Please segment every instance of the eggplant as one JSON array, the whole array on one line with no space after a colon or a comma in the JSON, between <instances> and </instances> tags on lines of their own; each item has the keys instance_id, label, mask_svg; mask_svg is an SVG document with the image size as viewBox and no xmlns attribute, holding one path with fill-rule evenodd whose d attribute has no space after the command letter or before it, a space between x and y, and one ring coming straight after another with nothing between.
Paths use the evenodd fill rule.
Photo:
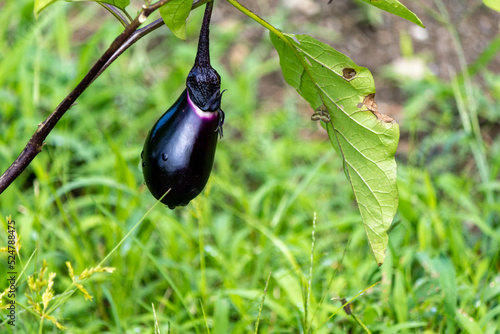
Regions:
<instances>
[{"instance_id":1,"label":"eggplant","mask_svg":"<svg viewBox=\"0 0 500 334\"><path fill-rule=\"evenodd\" d=\"M185 206L203 190L209 178L212 169L218 138L222 138L223 133L224 113L221 108L220 76L210 63L209 46L209 27L212 9L212 2L207 3L200 34L197 53L194 65L188 75L186 82L186 88L177 100L157 121L148 134L141 154L143 174L147 186L153 196L172 209L178 206Z\"/></svg>"}]
</instances>

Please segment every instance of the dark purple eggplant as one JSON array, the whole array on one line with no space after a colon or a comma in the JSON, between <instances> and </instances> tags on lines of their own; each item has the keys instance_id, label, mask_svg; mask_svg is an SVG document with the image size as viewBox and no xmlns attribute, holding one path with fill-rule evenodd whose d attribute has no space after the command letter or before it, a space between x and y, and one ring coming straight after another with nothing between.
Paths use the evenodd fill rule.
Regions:
<instances>
[{"instance_id":1,"label":"dark purple eggplant","mask_svg":"<svg viewBox=\"0 0 500 334\"><path fill-rule=\"evenodd\" d=\"M220 90L220 75L210 66L209 45L209 26L212 8L212 2L207 3L199 40L198 49L194 65L189 74L186 81L186 88L177 100L154 125L147 136L141 156L144 177L147 186L154 197L159 199L171 209L180 206L185 206L202 191L208 180L212 169L218 137L222 137L222 127L224 120L224 114L220 107L222 94Z\"/></svg>"}]
</instances>

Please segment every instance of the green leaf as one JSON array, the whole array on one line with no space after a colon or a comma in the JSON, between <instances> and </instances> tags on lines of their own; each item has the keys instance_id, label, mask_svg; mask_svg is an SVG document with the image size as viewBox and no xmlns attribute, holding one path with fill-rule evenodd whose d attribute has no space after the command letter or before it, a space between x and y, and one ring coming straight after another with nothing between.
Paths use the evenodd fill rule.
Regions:
<instances>
[{"instance_id":1,"label":"green leaf","mask_svg":"<svg viewBox=\"0 0 500 334\"><path fill-rule=\"evenodd\" d=\"M229 332L230 316L229 317L230 311L230 307L229 303L227 299L219 299L215 301L215 309L213 318L213 322L212 333L215 334L224 334Z\"/></svg>"},{"instance_id":2,"label":"green leaf","mask_svg":"<svg viewBox=\"0 0 500 334\"><path fill-rule=\"evenodd\" d=\"M193 0L171 0L159 9L162 18L165 23L175 36L183 40L187 39L186 38L186 21L190 13L193 4Z\"/></svg>"},{"instance_id":3,"label":"green leaf","mask_svg":"<svg viewBox=\"0 0 500 334\"><path fill-rule=\"evenodd\" d=\"M458 320L458 322L465 331L470 334L480 334L484 333L483 331L476 321L471 317L463 310L459 310L456 315Z\"/></svg>"},{"instance_id":4,"label":"green leaf","mask_svg":"<svg viewBox=\"0 0 500 334\"><path fill-rule=\"evenodd\" d=\"M438 278L440 289L444 295L443 301L444 305L443 312L446 317L447 332L452 333L456 332L454 317L456 315L458 295L455 269L450 259L446 257L439 257L431 260L431 268Z\"/></svg>"},{"instance_id":5,"label":"green leaf","mask_svg":"<svg viewBox=\"0 0 500 334\"><path fill-rule=\"evenodd\" d=\"M103 3L112 5L116 7L121 9L125 9L130 3L130 0L104 0L100 1L94 0L65 0L69 2L76 1L90 1ZM50 5L59 0L35 0L34 8L34 12L35 16L38 16L40 12Z\"/></svg>"},{"instance_id":6,"label":"green leaf","mask_svg":"<svg viewBox=\"0 0 500 334\"><path fill-rule=\"evenodd\" d=\"M47 7L58 0L35 0L34 5L34 11L35 17L38 17L39 13Z\"/></svg>"},{"instance_id":7,"label":"green leaf","mask_svg":"<svg viewBox=\"0 0 500 334\"><path fill-rule=\"evenodd\" d=\"M387 232L391 224L398 206L398 194L396 182L396 163L394 157L399 137L399 125L386 116L379 113L374 100L375 87L373 78L368 69L359 66L346 56L326 44L322 43L307 35L284 35L284 40L271 33L271 39L279 54L281 67L286 81L298 91L301 96L307 100L314 109L322 108L327 110L332 121L326 125L331 142L343 159L345 173L351 184L364 223L370 246L379 266L383 263L388 242Z\"/></svg>"},{"instance_id":8,"label":"green leaf","mask_svg":"<svg viewBox=\"0 0 500 334\"><path fill-rule=\"evenodd\" d=\"M371 5L395 15L399 16L412 22L420 26L425 28L423 24L419 18L412 12L405 7L402 3L397 0L361 0ZM499 1L497 0L490 0L493 1Z\"/></svg>"},{"instance_id":9,"label":"green leaf","mask_svg":"<svg viewBox=\"0 0 500 334\"><path fill-rule=\"evenodd\" d=\"M109 4L121 9L125 9L130 3L130 0L100 0L94 2L99 2ZM90 0L93 1L95 0Z\"/></svg>"},{"instance_id":10,"label":"green leaf","mask_svg":"<svg viewBox=\"0 0 500 334\"><path fill-rule=\"evenodd\" d=\"M498 0L483 0L483 3L488 7L496 11L500 12L500 1Z\"/></svg>"}]
</instances>

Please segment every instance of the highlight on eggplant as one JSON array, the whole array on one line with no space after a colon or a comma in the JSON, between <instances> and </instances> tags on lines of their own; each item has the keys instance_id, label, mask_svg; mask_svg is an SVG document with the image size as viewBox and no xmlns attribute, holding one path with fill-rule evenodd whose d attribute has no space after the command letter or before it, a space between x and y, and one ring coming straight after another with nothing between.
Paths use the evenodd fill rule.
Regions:
<instances>
[{"instance_id":1,"label":"highlight on eggplant","mask_svg":"<svg viewBox=\"0 0 500 334\"><path fill-rule=\"evenodd\" d=\"M177 100L158 120L154 125L147 136L141 156L143 172L146 184L153 196L172 209L178 206L185 206L203 190L209 178L213 165L218 137L222 138L223 133L224 113L221 109L222 92L220 90L220 76L210 63L209 44L209 26L212 12L213 2L207 2L200 34L197 53L194 65L188 75L186 82L186 88Z\"/></svg>"}]
</instances>

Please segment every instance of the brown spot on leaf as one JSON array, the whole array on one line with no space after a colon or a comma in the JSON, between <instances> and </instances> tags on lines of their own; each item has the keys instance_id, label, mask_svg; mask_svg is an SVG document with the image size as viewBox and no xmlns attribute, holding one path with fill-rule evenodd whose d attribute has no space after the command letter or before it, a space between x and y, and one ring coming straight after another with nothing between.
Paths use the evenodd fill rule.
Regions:
<instances>
[{"instance_id":1,"label":"brown spot on leaf","mask_svg":"<svg viewBox=\"0 0 500 334\"><path fill-rule=\"evenodd\" d=\"M375 94L370 94L365 97L365 98L363 102L364 105L376 116L378 120L388 123L390 123L394 121L395 120L391 117L387 115L380 113L378 109L378 106L375 100Z\"/></svg>"},{"instance_id":2,"label":"brown spot on leaf","mask_svg":"<svg viewBox=\"0 0 500 334\"><path fill-rule=\"evenodd\" d=\"M356 72L354 69L350 68L344 68L343 71L343 77L348 80L349 80L355 77L357 73Z\"/></svg>"}]
</instances>

